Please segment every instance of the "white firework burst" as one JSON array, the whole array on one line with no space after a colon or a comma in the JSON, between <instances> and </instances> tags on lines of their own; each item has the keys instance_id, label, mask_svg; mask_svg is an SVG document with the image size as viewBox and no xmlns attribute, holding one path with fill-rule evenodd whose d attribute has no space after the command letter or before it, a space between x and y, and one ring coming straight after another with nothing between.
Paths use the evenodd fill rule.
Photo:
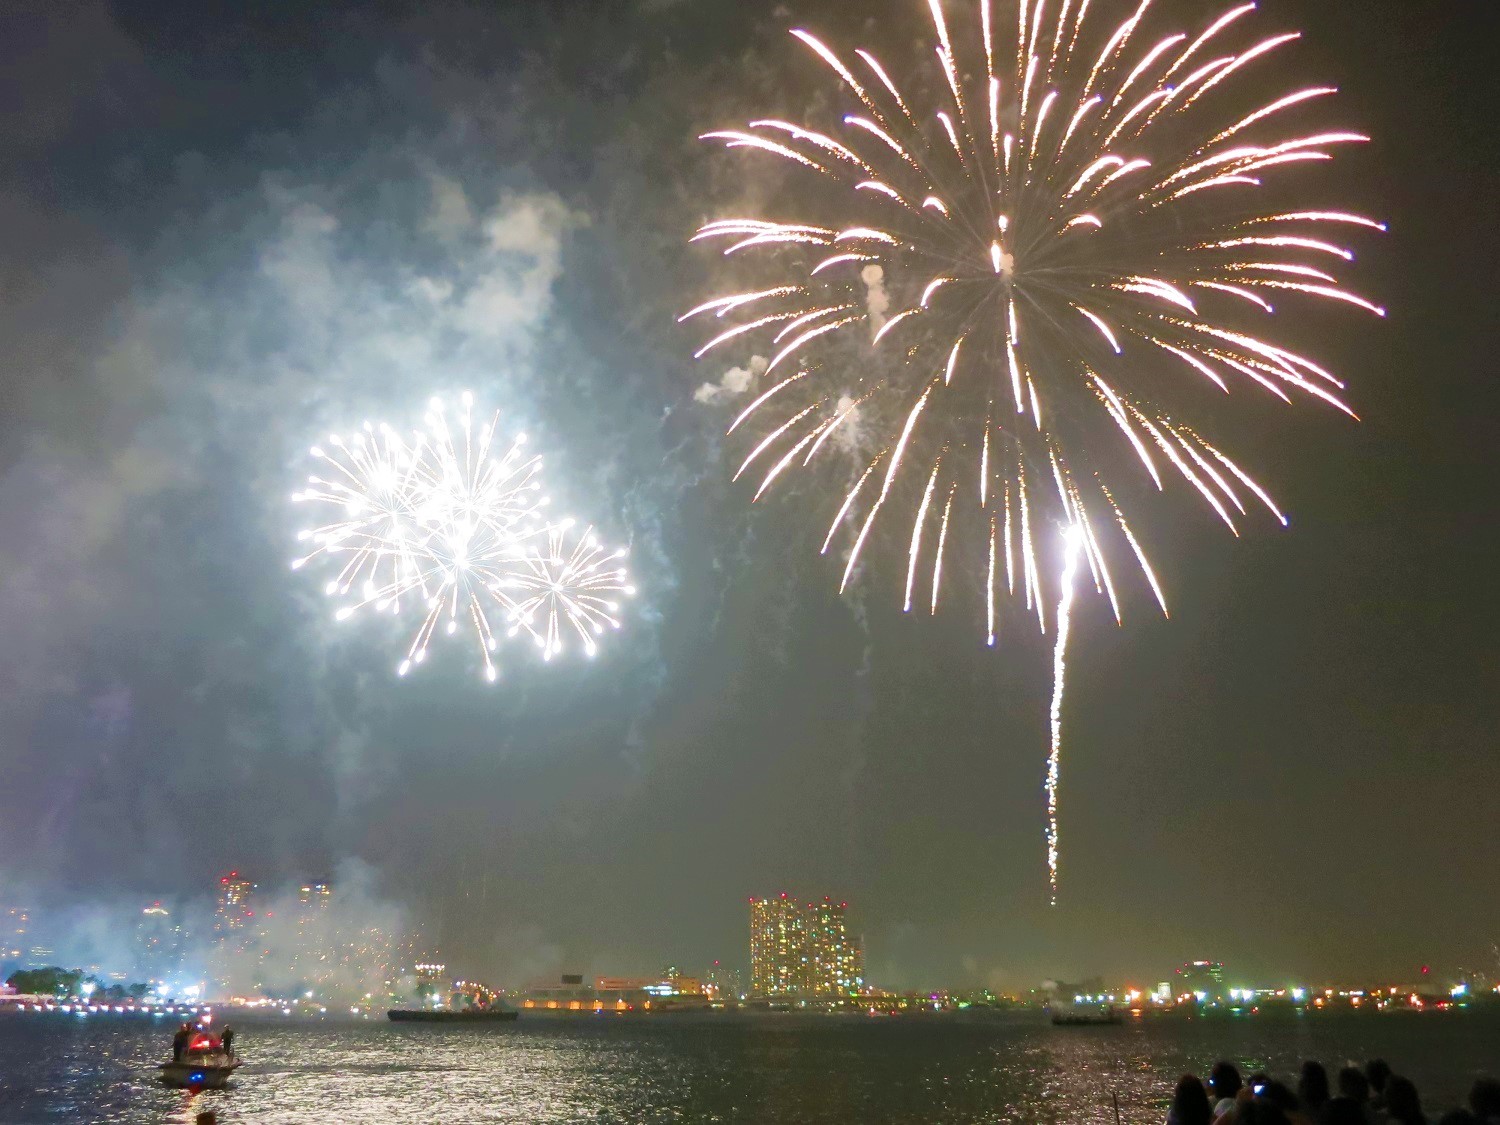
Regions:
<instances>
[{"instance_id":1,"label":"white firework burst","mask_svg":"<svg viewBox=\"0 0 1500 1125\"><path fill-rule=\"evenodd\" d=\"M321 469L292 500L332 509L326 523L298 534L312 549L292 564L295 570L320 561L334 570L324 592L341 603L335 617L345 621L365 609L400 616L414 607L420 618L397 669L402 676L425 660L434 637L469 633L479 653L486 680L498 679L496 619L512 635L532 628L540 608L590 634L585 649L592 656L599 625L619 626L616 598L633 592L622 568L598 565L605 554L590 533L569 558L571 564L557 571L540 603L531 592L539 574L549 574L570 520L551 522L545 517L549 501L542 489L540 456L528 455L526 434L500 441L498 413L476 428L472 394L462 395L457 418L451 421L442 399L431 400L422 428L405 437L386 424L367 424L351 438L331 437L327 446L312 448ZM548 658L562 649L560 630L554 625L541 642Z\"/></svg>"}]
</instances>

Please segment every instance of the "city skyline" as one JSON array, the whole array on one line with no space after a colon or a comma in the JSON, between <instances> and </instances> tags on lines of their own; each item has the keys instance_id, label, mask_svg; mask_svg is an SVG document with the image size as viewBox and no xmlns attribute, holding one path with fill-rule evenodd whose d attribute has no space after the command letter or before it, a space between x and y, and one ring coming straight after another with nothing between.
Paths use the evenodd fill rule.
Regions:
<instances>
[{"instance_id":1,"label":"city skyline","mask_svg":"<svg viewBox=\"0 0 1500 1125\"><path fill-rule=\"evenodd\" d=\"M1500 943L1478 958L1424 958L1392 972L1345 965L1321 974L1284 966L1265 968L1198 958L1180 962L1165 950L1127 967L1104 970L1097 964L1052 965L1036 976L981 980L963 972L916 982L870 979L864 972L866 948L848 922L850 903L827 896L809 902L783 891L776 896L750 897L748 937L739 954L680 958L657 973L609 953L557 963L528 977L507 977L461 961L452 970L492 988L546 988L559 971L587 970L577 978L613 994L644 994L659 981L689 994L803 1001L824 1001L886 995L965 995L985 990L1020 997L1062 979L1086 994L1116 992L1229 1000L1231 989L1286 994L1293 988L1357 989L1394 982L1404 991L1439 992L1466 981L1480 994L1500 987ZM189 930L181 919L193 916L193 905L179 903L177 915L156 900L141 909L131 939L110 958L56 957L50 945L33 946L21 956L0 956L6 969L75 968L112 980L196 985L204 997L321 995L363 996L403 970L430 984L447 972L417 927L404 919L381 928L344 926L334 885L325 881L293 881L257 902L260 885L237 869L222 876L200 896L213 910L198 913L207 940ZM18 918L23 911L0 904L0 917Z\"/></svg>"},{"instance_id":2,"label":"city skyline","mask_svg":"<svg viewBox=\"0 0 1500 1125\"><path fill-rule=\"evenodd\" d=\"M191 937L157 901L144 908L134 940L135 960L71 967L99 981L139 983L155 995L211 1000L364 1003L397 987L414 996L467 990L529 998L537 1004L550 997L577 1008L580 996L607 997L606 1008L668 997L801 1004L940 1001L945 1005L985 998L1044 1004L1049 996L1169 1007L1185 1001L1230 1006L1260 1001L1323 1006L1325 1002L1413 1005L1500 995L1500 950L1491 964L1414 966L1405 975L1392 978L1350 970L1323 978L1250 972L1201 958L1168 969L1159 964L1129 973L1040 980L997 989L935 981L919 989L887 987L859 976L863 950L844 926L847 903L803 903L786 894L751 901L747 976L718 958L697 971L670 964L655 974L565 974L529 982L454 978L458 970L434 959L416 939L396 943L376 933L345 942L329 928L310 932L301 914L289 951L299 984L293 989L254 983L249 987L215 989L176 973L163 978L150 970L167 960L180 967ZM265 955L246 947L238 972L265 973ZM348 974L338 977L340 957L344 968L362 958L372 970L351 986ZM48 957L1 966L13 969L67 968ZM331 886L320 903L309 903L316 917L334 906Z\"/></svg>"}]
</instances>

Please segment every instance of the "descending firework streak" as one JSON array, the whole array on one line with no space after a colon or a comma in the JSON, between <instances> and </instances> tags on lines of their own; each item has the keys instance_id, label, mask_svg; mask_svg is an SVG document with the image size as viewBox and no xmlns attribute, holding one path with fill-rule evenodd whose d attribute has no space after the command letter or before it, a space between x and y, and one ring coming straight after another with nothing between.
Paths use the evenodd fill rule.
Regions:
<instances>
[{"instance_id":1,"label":"descending firework streak","mask_svg":"<svg viewBox=\"0 0 1500 1125\"><path fill-rule=\"evenodd\" d=\"M946 572L961 571L981 590L983 636L995 645L1007 595L1046 631L1048 605L1069 606L1074 555L1048 528L1066 528L1095 587L1121 616L1112 556L1127 550L1165 613L1165 594L1117 498L1141 484L1161 491L1175 474L1234 532L1252 502L1287 522L1267 491L1188 416L1222 412L1209 399L1251 388L1289 403L1304 396L1353 416L1336 375L1273 338L1275 302L1332 301L1384 316L1384 309L1342 286L1335 271L1354 258L1336 235L1384 225L1344 210L1285 204L1286 178L1366 136L1296 124L1332 87L1255 92L1297 33L1246 36L1255 4L1245 3L1184 31L1161 25L1150 0L1022 0L961 5L929 0L938 66L904 89L868 50L844 57L804 30L791 32L840 80L848 110L830 127L767 118L705 137L783 163L794 203L775 214L712 220L695 235L741 265L749 284L700 304L681 319L717 322L699 357L733 344L765 348L763 383L729 429L754 433L737 475L755 474L757 499L789 472L854 451L822 550L847 543L842 586L853 580L874 528L893 524L905 554L904 607L936 611ZM1050 868L1056 883L1056 813L1061 686L1058 682L1048 779Z\"/></svg>"},{"instance_id":2,"label":"descending firework streak","mask_svg":"<svg viewBox=\"0 0 1500 1125\"><path fill-rule=\"evenodd\" d=\"M292 500L316 505L328 515L326 523L298 535L312 550L292 564L295 570L319 560L332 572L324 592L341 603L335 617L343 621L366 609L398 615L413 605L420 618L397 671L403 675L426 658L433 636L470 632L478 649L487 680L497 679L498 630L531 637L548 660L565 649L571 637L593 656L599 635L618 626L619 597L633 593L620 562L626 552L605 550L590 527L579 535L572 520L549 521L541 482L542 458L527 454L524 433L506 445L498 440L498 414L476 429L471 395L465 393L455 427L440 400L432 399L422 428L406 436L385 424L369 424L351 437L331 436L328 446L311 449L320 469Z\"/></svg>"}]
</instances>

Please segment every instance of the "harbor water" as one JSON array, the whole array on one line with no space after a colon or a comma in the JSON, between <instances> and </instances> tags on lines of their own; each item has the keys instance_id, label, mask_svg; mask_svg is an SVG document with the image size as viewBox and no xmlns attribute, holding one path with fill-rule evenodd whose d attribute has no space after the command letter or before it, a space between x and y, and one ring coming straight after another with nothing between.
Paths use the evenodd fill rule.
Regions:
<instances>
[{"instance_id":1,"label":"harbor water","mask_svg":"<svg viewBox=\"0 0 1500 1125\"><path fill-rule=\"evenodd\" d=\"M1304 1058L1318 1058L1331 1069L1379 1055L1416 1082L1432 1117L1459 1102L1478 1073L1500 1073L1500 1016L1493 1012L1393 1015L1319 1015L1213 1019L1162 1018L1104 1027L1054 1028L1035 1012L909 1018L700 1015L563 1019L529 1018L494 1026L393 1025L383 1022L236 1022L237 1046L248 1062L233 1089L194 1095L161 1088L154 1068L170 1052L171 1021L137 1016L8 1015L0 1018L0 1123L183 1124L212 1109L221 1125L429 1125L433 1123L714 1122L843 1125L919 1122L1113 1123L1117 1105L1122 1125L1158 1125L1177 1076L1203 1072L1220 1057L1291 1078Z\"/></svg>"}]
</instances>

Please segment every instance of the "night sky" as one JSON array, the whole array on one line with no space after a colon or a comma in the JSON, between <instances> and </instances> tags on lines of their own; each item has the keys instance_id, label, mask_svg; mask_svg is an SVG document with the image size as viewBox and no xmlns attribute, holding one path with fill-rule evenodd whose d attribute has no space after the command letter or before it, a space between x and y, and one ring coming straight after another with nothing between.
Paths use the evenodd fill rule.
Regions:
<instances>
[{"instance_id":1,"label":"night sky","mask_svg":"<svg viewBox=\"0 0 1500 1125\"><path fill-rule=\"evenodd\" d=\"M1045 975L1158 974L1188 958L1214 957L1260 980L1496 961L1500 697L1497 496L1497 81L1494 13L1450 0L1265 0L1259 26L1308 32L1267 86L1328 80L1344 89L1331 118L1376 138L1339 161L1337 202L1390 221L1353 275L1389 320L1316 309L1293 334L1347 377L1361 424L1313 407L1239 414L1233 446L1292 514L1290 531L1252 520L1238 541L1182 493L1134 513L1173 602L1169 622L1133 587L1120 630L1100 598L1082 598L1076 616L1063 777L1063 903L1048 909L1042 829L1050 649L1037 637L986 652L964 602L934 620L901 615L887 576L841 602L836 562L817 559L808 509L795 498L750 507L719 437L727 416L693 392L731 366L692 363L699 337L674 323L707 284L691 231L756 186L696 135L776 106L790 113L828 83L784 35L802 24L897 51L917 0L556 0L546 3L22 2L0 20L0 903L124 902L202 892L233 866L269 885L367 866L381 895L423 921L453 965L507 984L560 970L623 973L746 959L746 897L780 891L850 900L878 985L1031 985ZM312 580L289 572L307 445L368 418L415 419L430 394L468 388L536 437L560 502L631 547L638 597L597 660L507 658L501 684L485 686L461 646L396 682L397 638L376 625L335 625ZM1160 0L1197 21L1206 4Z\"/></svg>"}]
</instances>

